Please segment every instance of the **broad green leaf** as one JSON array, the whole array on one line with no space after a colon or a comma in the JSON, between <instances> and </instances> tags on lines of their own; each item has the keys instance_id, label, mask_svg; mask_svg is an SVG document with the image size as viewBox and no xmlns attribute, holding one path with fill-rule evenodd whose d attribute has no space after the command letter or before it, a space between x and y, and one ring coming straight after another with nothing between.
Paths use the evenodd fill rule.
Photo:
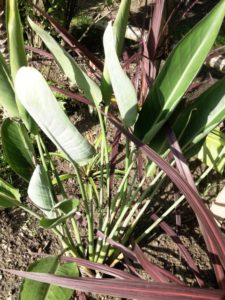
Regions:
<instances>
[{"instance_id":1,"label":"broad green leaf","mask_svg":"<svg viewBox=\"0 0 225 300\"><path fill-rule=\"evenodd\" d=\"M6 3L7 10L6 8L7 16L6 21L8 37L9 50L10 54L10 60L11 74L14 82L16 74L20 67L27 65L27 61L26 56L24 44L23 33L20 17L19 13L17 0L8 0ZM17 98L16 101L18 109L21 118L29 131L35 132L37 128L36 128L35 124Z\"/></svg>"},{"instance_id":2,"label":"broad green leaf","mask_svg":"<svg viewBox=\"0 0 225 300\"><path fill-rule=\"evenodd\" d=\"M224 120L225 116L225 78L223 78L214 84L206 91L201 95L190 105L186 109L178 107L176 112L169 118L168 122L173 129L179 141L181 147L186 157L196 155L199 151L204 141L204 139L209 133L213 129ZM164 156L168 151L169 145L167 141L166 135L164 130L161 130L159 134L151 141L150 145L155 151Z\"/></svg>"},{"instance_id":3,"label":"broad green leaf","mask_svg":"<svg viewBox=\"0 0 225 300\"><path fill-rule=\"evenodd\" d=\"M44 228L46 229L53 228L60 224L64 222L69 218L73 216L77 209L77 207L79 204L79 200L77 199L67 199L63 201L56 204L52 209L52 211L53 213L58 210L62 211L65 214L56 218L50 219L46 218L42 218L40 222L40 225Z\"/></svg>"},{"instance_id":4,"label":"broad green leaf","mask_svg":"<svg viewBox=\"0 0 225 300\"><path fill-rule=\"evenodd\" d=\"M204 61L215 40L221 26L225 13L225 0L221 0L210 13L197 24L181 41L172 52L161 71L150 91L144 104L135 127L135 134L146 143L149 143L167 120L178 104L181 98L196 75Z\"/></svg>"},{"instance_id":5,"label":"broad green leaf","mask_svg":"<svg viewBox=\"0 0 225 300\"><path fill-rule=\"evenodd\" d=\"M17 107L15 96L8 68L1 53L0 54L0 106L3 106L6 110L10 118L11 117L19 117L19 113Z\"/></svg>"},{"instance_id":6,"label":"broad green leaf","mask_svg":"<svg viewBox=\"0 0 225 300\"><path fill-rule=\"evenodd\" d=\"M97 107L102 99L102 95L100 89L96 83L88 77L86 73L80 68L71 55L66 52L51 36L40 27L34 23L31 19L28 19L29 23L31 27L40 37L51 52L55 58L57 62L71 82L79 87L83 91L86 98L94 102Z\"/></svg>"},{"instance_id":7,"label":"broad green leaf","mask_svg":"<svg viewBox=\"0 0 225 300\"><path fill-rule=\"evenodd\" d=\"M34 204L36 206L46 214L48 218L53 218L56 216L55 215L52 211L53 207L54 209L55 203L54 198L52 193L52 189L48 175L45 170L43 166L39 165L37 165L34 171L29 184L28 189L28 195L30 199Z\"/></svg>"},{"instance_id":8,"label":"broad green leaf","mask_svg":"<svg viewBox=\"0 0 225 300\"><path fill-rule=\"evenodd\" d=\"M2 125L1 130L2 144L4 157L7 162L14 171L20 176L27 181L29 181L34 169L33 157L35 156L34 151L32 143L24 126L24 125L17 122L9 119L5 119Z\"/></svg>"},{"instance_id":9,"label":"broad green leaf","mask_svg":"<svg viewBox=\"0 0 225 300\"><path fill-rule=\"evenodd\" d=\"M46 82L40 72L31 67L24 67L19 70L16 77L15 86L16 93L21 102L36 122L53 143L73 162L83 164L87 162L94 154L94 149L72 124L61 108Z\"/></svg>"},{"instance_id":10,"label":"broad green leaf","mask_svg":"<svg viewBox=\"0 0 225 300\"><path fill-rule=\"evenodd\" d=\"M128 77L121 67L116 51L115 46L113 31L111 23L109 23L106 29L103 37L103 41L105 54L105 62L111 79L112 85L119 109L123 122L126 127L132 126L135 122L137 117L137 99L136 92L133 85Z\"/></svg>"},{"instance_id":11,"label":"broad green leaf","mask_svg":"<svg viewBox=\"0 0 225 300\"><path fill-rule=\"evenodd\" d=\"M20 206L20 194L18 190L19 189L16 189L8 183L2 179L0 177L0 208L8 208L18 206Z\"/></svg>"},{"instance_id":12,"label":"broad green leaf","mask_svg":"<svg viewBox=\"0 0 225 300\"><path fill-rule=\"evenodd\" d=\"M26 278L23 282L20 292L20 300L70 300L73 294L73 290L59 287L55 285L52 285L35 281ZM72 263L68 263L60 264L58 256L52 256L46 257L41 259L34 263L29 267L28 271L41 273L52 274L59 276L74 278L79 276L79 272L76 264Z\"/></svg>"},{"instance_id":13,"label":"broad green leaf","mask_svg":"<svg viewBox=\"0 0 225 300\"><path fill-rule=\"evenodd\" d=\"M77 207L79 204L79 200L75 199L73 200L66 200L66 202L64 201L61 203L59 203L58 208L64 212L65 214L53 219L42 218L40 222L40 224L43 228L48 229L53 228L66 221L68 218L73 217L77 209ZM57 204L54 208L55 211L57 207Z\"/></svg>"},{"instance_id":14,"label":"broad green leaf","mask_svg":"<svg viewBox=\"0 0 225 300\"><path fill-rule=\"evenodd\" d=\"M218 172L222 174L224 170L225 164L225 134L217 129L216 131L216 129L211 132L208 135L201 149L198 154L198 158L207 165L207 166L212 167Z\"/></svg>"},{"instance_id":15,"label":"broad green leaf","mask_svg":"<svg viewBox=\"0 0 225 300\"><path fill-rule=\"evenodd\" d=\"M79 200L75 198L71 199L67 199L58 203L54 206L53 210L60 209L63 213L67 214L74 210L75 209L76 209L79 204Z\"/></svg>"},{"instance_id":16,"label":"broad green leaf","mask_svg":"<svg viewBox=\"0 0 225 300\"><path fill-rule=\"evenodd\" d=\"M116 17L115 21L113 25L113 30L115 41L115 46L118 57L122 56L121 55L124 43L125 35L128 19L131 2L131 0L122 0L119 7L119 10ZM103 97L104 102L108 105L112 95L112 87L109 74L107 68L106 64L105 63L104 67L102 79L101 84L101 89Z\"/></svg>"}]
</instances>

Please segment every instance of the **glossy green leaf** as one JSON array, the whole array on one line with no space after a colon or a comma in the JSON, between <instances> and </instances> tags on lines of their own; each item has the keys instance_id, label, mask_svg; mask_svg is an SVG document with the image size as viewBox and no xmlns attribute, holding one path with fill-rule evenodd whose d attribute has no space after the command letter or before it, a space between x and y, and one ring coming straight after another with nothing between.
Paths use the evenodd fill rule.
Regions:
<instances>
[{"instance_id":1,"label":"glossy green leaf","mask_svg":"<svg viewBox=\"0 0 225 300\"><path fill-rule=\"evenodd\" d=\"M48 175L45 170L43 166L39 165L38 164L34 171L29 184L28 189L28 195L30 199L34 204L36 206L46 214L48 218L53 218L56 216L55 215L52 211L53 207L54 209L55 203L54 198L52 193L52 189Z\"/></svg>"},{"instance_id":2,"label":"glossy green leaf","mask_svg":"<svg viewBox=\"0 0 225 300\"><path fill-rule=\"evenodd\" d=\"M115 44L115 46L118 57L122 56L121 55L124 43L125 35L128 19L131 2L131 0L122 0L119 7L119 10L116 17L115 21L113 25L113 29ZM103 97L104 103L109 104L112 94L112 87L109 74L107 68L106 64L105 63L104 67L102 79L101 84L101 89Z\"/></svg>"},{"instance_id":3,"label":"glossy green leaf","mask_svg":"<svg viewBox=\"0 0 225 300\"><path fill-rule=\"evenodd\" d=\"M208 133L220 123L224 120L225 116L225 77L218 81L209 88L201 95L190 105L186 109L178 107L178 111L175 112L168 121L170 125L173 129L180 143L181 147L185 154L190 152L192 156L193 155L197 154L197 151L200 150L201 144L198 144L206 137ZM165 131L161 131L160 134L155 137L150 144L152 148L160 154L165 153L169 146L166 139Z\"/></svg>"},{"instance_id":4,"label":"glossy green leaf","mask_svg":"<svg viewBox=\"0 0 225 300\"><path fill-rule=\"evenodd\" d=\"M51 51L57 62L71 82L79 87L83 91L86 98L94 102L96 106L102 101L102 95L100 89L96 83L88 77L86 73L80 68L71 55L66 52L51 36L40 27L34 23L31 19L28 19L30 25L34 31L38 34L50 51Z\"/></svg>"},{"instance_id":5,"label":"glossy green leaf","mask_svg":"<svg viewBox=\"0 0 225 300\"><path fill-rule=\"evenodd\" d=\"M17 107L15 96L8 68L1 53L0 54L0 106L2 106L7 112L10 118L11 117L19 117L19 113Z\"/></svg>"},{"instance_id":6,"label":"glossy green leaf","mask_svg":"<svg viewBox=\"0 0 225 300\"><path fill-rule=\"evenodd\" d=\"M36 122L53 143L73 162L83 164L87 162L94 154L94 149L72 124L61 108L46 82L40 72L33 68L29 67L24 67L19 70L16 77L15 86L16 93L21 102Z\"/></svg>"},{"instance_id":7,"label":"glossy green leaf","mask_svg":"<svg viewBox=\"0 0 225 300\"><path fill-rule=\"evenodd\" d=\"M50 219L46 218L42 218L40 222L40 225L44 228L46 229L53 228L60 224L64 222L69 218L73 216L76 211L79 204L79 200L74 198L75 199L67 199L56 204L52 209L52 211L53 213L58 210L62 211L65 214L56 218Z\"/></svg>"},{"instance_id":8,"label":"glossy green leaf","mask_svg":"<svg viewBox=\"0 0 225 300\"><path fill-rule=\"evenodd\" d=\"M105 31L104 35L103 40L105 55L105 62L108 70L112 85L119 109L123 122L126 127L132 126L135 122L137 117L137 97L135 89L132 83L126 74L123 70L120 64L116 51L113 30L111 23L109 23Z\"/></svg>"},{"instance_id":9,"label":"glossy green leaf","mask_svg":"<svg viewBox=\"0 0 225 300\"><path fill-rule=\"evenodd\" d=\"M14 171L20 176L27 181L29 181L34 169L33 156L35 155L32 143L24 126L24 125L17 122L9 119L5 119L2 125L1 131L2 143L4 157L7 162Z\"/></svg>"},{"instance_id":10,"label":"glossy green leaf","mask_svg":"<svg viewBox=\"0 0 225 300\"><path fill-rule=\"evenodd\" d=\"M59 208L62 210L64 210L65 214L53 219L43 218L41 219L40 224L43 228L48 229L54 228L60 224L65 222L68 218L73 217L77 209L78 204L79 206L79 201L77 200L72 201L71 199L70 203L62 203L64 204L58 207ZM54 208L55 211L56 207L56 205Z\"/></svg>"},{"instance_id":11,"label":"glossy green leaf","mask_svg":"<svg viewBox=\"0 0 225 300\"><path fill-rule=\"evenodd\" d=\"M20 194L18 190L19 189L16 189L8 183L2 179L0 177L0 208L9 208L11 207L20 206Z\"/></svg>"},{"instance_id":12,"label":"glossy green leaf","mask_svg":"<svg viewBox=\"0 0 225 300\"><path fill-rule=\"evenodd\" d=\"M76 209L79 204L79 200L75 198L71 199L67 199L62 201L58 203L54 206L53 210L60 209L63 213L67 214L74 210L75 209Z\"/></svg>"},{"instance_id":13,"label":"glossy green leaf","mask_svg":"<svg viewBox=\"0 0 225 300\"><path fill-rule=\"evenodd\" d=\"M196 75L204 61L215 40L221 26L225 13L225 1L221 0L210 13L197 24L181 41L172 52L161 71L149 93L141 111L135 127L135 134L146 143L149 143L167 120L178 104L181 98Z\"/></svg>"},{"instance_id":14,"label":"glossy green leaf","mask_svg":"<svg viewBox=\"0 0 225 300\"><path fill-rule=\"evenodd\" d=\"M27 279L26 278L23 282L20 292L20 300L70 300L73 294L73 290L56 286ZM31 265L28 270L31 272L41 272L50 274L54 274L58 276L68 277L73 278L79 276L79 272L76 264L72 263L68 263L60 264L58 256L49 256L51 257L46 257L39 260Z\"/></svg>"},{"instance_id":15,"label":"glossy green leaf","mask_svg":"<svg viewBox=\"0 0 225 300\"><path fill-rule=\"evenodd\" d=\"M7 26L8 40L10 56L10 60L11 74L14 82L16 74L20 67L27 65L27 61L26 56L24 44L23 33L20 17L19 13L17 0L10 0L6 2L7 10L6 8L7 16L6 20ZM21 118L29 131L35 132L37 129L35 124L32 119L18 100L16 99L18 110Z\"/></svg>"}]
</instances>

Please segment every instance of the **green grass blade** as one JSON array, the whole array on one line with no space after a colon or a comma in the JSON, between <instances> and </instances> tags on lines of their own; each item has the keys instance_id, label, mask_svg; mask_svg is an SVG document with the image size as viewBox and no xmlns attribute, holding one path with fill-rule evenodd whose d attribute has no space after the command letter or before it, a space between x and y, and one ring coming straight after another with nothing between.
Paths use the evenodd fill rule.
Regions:
<instances>
[{"instance_id":1,"label":"green grass blade","mask_svg":"<svg viewBox=\"0 0 225 300\"><path fill-rule=\"evenodd\" d=\"M7 162L14 171L20 176L28 182L30 178L34 169L34 165L33 161L34 151L33 146L28 135L24 125L17 122L6 118L2 125L1 131L2 143L4 157Z\"/></svg>"},{"instance_id":2,"label":"green grass blade","mask_svg":"<svg viewBox=\"0 0 225 300\"><path fill-rule=\"evenodd\" d=\"M137 97L136 92L133 85L128 77L121 67L116 51L112 25L109 23L105 31L104 35L103 40L105 55L105 62L111 79L112 85L119 109L123 122L126 127L132 126L135 122L137 117Z\"/></svg>"},{"instance_id":3,"label":"green grass blade","mask_svg":"<svg viewBox=\"0 0 225 300\"><path fill-rule=\"evenodd\" d=\"M131 0L122 0L115 21L113 25L113 30L115 41L115 46L118 57L122 56L121 55L124 43L126 28L128 20L129 13L131 2ZM106 64L104 67L103 74L101 84L101 89L103 97L104 103L109 104L112 94L112 87Z\"/></svg>"},{"instance_id":4,"label":"green grass blade","mask_svg":"<svg viewBox=\"0 0 225 300\"><path fill-rule=\"evenodd\" d=\"M15 85L16 94L23 105L43 131L48 137L66 156L69 160L75 163L84 164L91 158L92 158L95 152L93 147L88 142L73 125L63 111L40 72L33 68L29 67L23 67L17 74Z\"/></svg>"},{"instance_id":5,"label":"green grass blade","mask_svg":"<svg viewBox=\"0 0 225 300\"><path fill-rule=\"evenodd\" d=\"M42 28L37 25L30 19L28 19L29 23L31 27L40 37L51 52L55 58L57 62L71 82L79 87L83 91L86 98L94 102L96 106L100 103L102 99L102 95L100 89L96 83L91 79L87 75L78 65L75 61L70 54L69 54L46 32Z\"/></svg>"},{"instance_id":6,"label":"green grass blade","mask_svg":"<svg viewBox=\"0 0 225 300\"><path fill-rule=\"evenodd\" d=\"M73 290L57 286L31 280L25 279L23 282L22 287L20 291L20 300L67 300L71 299L73 294ZM78 269L74 263L68 263L60 264L58 256L49 256L51 257L46 257L39 260L31 265L28 270L31 272L41 272L45 273L54 274L58 276L69 277L71 278L80 276Z\"/></svg>"},{"instance_id":7,"label":"green grass blade","mask_svg":"<svg viewBox=\"0 0 225 300\"><path fill-rule=\"evenodd\" d=\"M166 121L177 106L181 98L201 67L218 34L220 28L225 14L225 1L221 0L210 13L197 24L184 38L171 53L149 93L141 111L135 127L135 134L146 143L149 143Z\"/></svg>"}]
</instances>

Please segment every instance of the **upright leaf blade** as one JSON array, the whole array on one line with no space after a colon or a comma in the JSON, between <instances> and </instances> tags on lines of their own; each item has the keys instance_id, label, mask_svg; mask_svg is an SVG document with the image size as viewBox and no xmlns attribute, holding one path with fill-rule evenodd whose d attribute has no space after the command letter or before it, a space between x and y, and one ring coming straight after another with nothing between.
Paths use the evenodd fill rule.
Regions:
<instances>
[{"instance_id":1,"label":"upright leaf blade","mask_svg":"<svg viewBox=\"0 0 225 300\"><path fill-rule=\"evenodd\" d=\"M221 25L225 14L225 1L221 0L212 11L193 28L184 38L171 53L149 93L141 111L135 127L135 134L146 143L149 143L169 117L179 102L189 85L196 75L204 61L215 40Z\"/></svg>"},{"instance_id":2,"label":"upright leaf blade","mask_svg":"<svg viewBox=\"0 0 225 300\"><path fill-rule=\"evenodd\" d=\"M9 116L12 117L19 117L19 113L17 107L15 96L8 68L1 53L0 54L0 106L3 106L6 110Z\"/></svg>"},{"instance_id":3,"label":"upright leaf blade","mask_svg":"<svg viewBox=\"0 0 225 300\"><path fill-rule=\"evenodd\" d=\"M34 171L29 184L28 189L28 195L31 201L40 209L50 218L54 218L54 213L52 213L52 209L54 208L55 204L54 198L52 192L50 181L48 175L43 167L44 166L37 165L37 166Z\"/></svg>"},{"instance_id":4,"label":"upright leaf blade","mask_svg":"<svg viewBox=\"0 0 225 300\"><path fill-rule=\"evenodd\" d=\"M59 287L54 285L33 281L34 280L24 279L20 293L20 300L67 300L71 299L74 290ZM78 277L79 275L78 269L74 263L70 263L60 264L58 256L52 256L43 258L32 264L29 268L29 272L40 272L54 274L58 276L68 277L72 278L73 277Z\"/></svg>"},{"instance_id":5,"label":"upright leaf blade","mask_svg":"<svg viewBox=\"0 0 225 300\"><path fill-rule=\"evenodd\" d=\"M137 116L137 98L135 89L130 80L125 73L122 68L118 59L115 46L113 31L111 23L109 23L106 29L104 34L103 41L105 53L105 62L109 73L113 88L117 101L120 113L124 123L126 127L132 126L136 120Z\"/></svg>"},{"instance_id":6,"label":"upright leaf blade","mask_svg":"<svg viewBox=\"0 0 225 300\"><path fill-rule=\"evenodd\" d=\"M101 102L102 98L100 89L94 81L88 77L86 73L83 71L81 69L72 57L46 32L42 28L37 25L29 18L29 23L32 28L40 37L54 56L57 62L71 82L79 87L84 93L86 97L97 105Z\"/></svg>"},{"instance_id":7,"label":"upright leaf blade","mask_svg":"<svg viewBox=\"0 0 225 300\"><path fill-rule=\"evenodd\" d=\"M121 55L124 43L126 28L128 20L129 13L131 2L131 0L122 0L119 7L119 10L116 17L115 21L113 25L113 30L115 41L115 46L118 57L122 56ZM104 102L108 105L112 95L112 87L106 64L104 66L103 74L101 84L101 89L103 97Z\"/></svg>"},{"instance_id":8,"label":"upright leaf blade","mask_svg":"<svg viewBox=\"0 0 225 300\"><path fill-rule=\"evenodd\" d=\"M20 17L19 13L17 0L8 0L6 2L7 10L6 8L7 16L7 26L8 40L10 55L10 60L11 74L14 82L16 74L20 67L27 65L27 61L26 56L24 44L23 33ZM21 118L26 126L28 130L35 132L36 128L35 124L19 101L16 98L17 105Z\"/></svg>"},{"instance_id":9,"label":"upright leaf blade","mask_svg":"<svg viewBox=\"0 0 225 300\"><path fill-rule=\"evenodd\" d=\"M179 141L181 147L184 153L191 151L193 155L197 154L198 147L194 148L200 142L205 138L207 134L221 122L224 120L225 112L225 78L222 78L214 84L205 92L201 95L190 105L185 109L180 112L180 108L176 113L172 114L168 121L170 125L173 129ZM161 131L160 134L155 137L150 144L151 147L161 155L168 149L168 144L166 140L165 132Z\"/></svg>"},{"instance_id":10,"label":"upright leaf blade","mask_svg":"<svg viewBox=\"0 0 225 300\"><path fill-rule=\"evenodd\" d=\"M35 156L33 146L25 128L23 125L15 121L9 119L5 119L3 123L1 128L1 132L3 152L5 158L7 162L14 171L20 176L28 182L32 174L34 167L33 158L34 154Z\"/></svg>"},{"instance_id":11,"label":"upright leaf blade","mask_svg":"<svg viewBox=\"0 0 225 300\"><path fill-rule=\"evenodd\" d=\"M94 149L72 124L59 105L42 75L35 69L30 67L24 67L19 70L16 77L15 86L16 93L21 102L36 122L53 143L73 162L78 163L86 163L94 154Z\"/></svg>"},{"instance_id":12,"label":"upright leaf blade","mask_svg":"<svg viewBox=\"0 0 225 300\"><path fill-rule=\"evenodd\" d=\"M0 178L0 208L8 208L18 206L20 206L20 195L19 191L12 186L8 183L7 182Z\"/></svg>"}]
</instances>

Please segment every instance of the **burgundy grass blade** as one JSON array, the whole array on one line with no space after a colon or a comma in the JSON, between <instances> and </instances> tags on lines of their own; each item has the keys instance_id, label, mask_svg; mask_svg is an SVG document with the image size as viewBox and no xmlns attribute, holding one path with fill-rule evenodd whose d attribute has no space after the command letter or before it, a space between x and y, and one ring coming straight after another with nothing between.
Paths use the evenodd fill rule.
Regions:
<instances>
[{"instance_id":1,"label":"burgundy grass blade","mask_svg":"<svg viewBox=\"0 0 225 300\"><path fill-rule=\"evenodd\" d=\"M50 53L44 50L37 48L29 46L25 46L26 49L32 52L40 55L41 56L51 60L52 58L53 60L53 55Z\"/></svg>"},{"instance_id":2,"label":"burgundy grass blade","mask_svg":"<svg viewBox=\"0 0 225 300\"><path fill-rule=\"evenodd\" d=\"M174 132L170 126L167 126L166 130L167 134L167 137L170 147L171 150L176 163L176 166L179 172L183 178L187 180L187 181L192 187L195 191L197 193L198 193L197 189L195 185L194 181L186 160L179 145L179 143L174 133Z\"/></svg>"},{"instance_id":3,"label":"burgundy grass blade","mask_svg":"<svg viewBox=\"0 0 225 300\"><path fill-rule=\"evenodd\" d=\"M99 231L97 231L97 236L103 238L101 239L105 239L109 244L117 249L122 253L123 253L124 257L126 257L131 260L136 261L138 261L136 254L131 250L123 245L111 239L106 237L106 235ZM152 265L154 266L154 272L157 273L158 271L158 275L159 277L161 273L163 276L168 278L167 282L170 281L174 283L183 285L183 282L182 282L176 277L169 272L155 265L151 264Z\"/></svg>"},{"instance_id":4,"label":"burgundy grass blade","mask_svg":"<svg viewBox=\"0 0 225 300\"><path fill-rule=\"evenodd\" d=\"M172 300L179 299L212 300L221 300L225 298L225 293L221 290L199 289L181 286L172 284L154 283L147 282L139 279L137 281L113 279L76 278L61 277L54 275L40 273L9 270L2 270L9 273L17 275L25 278L59 286L72 289L83 292L102 294L108 295L114 297L119 297L129 299L135 299L146 300L155 299Z\"/></svg>"},{"instance_id":5,"label":"burgundy grass blade","mask_svg":"<svg viewBox=\"0 0 225 300\"><path fill-rule=\"evenodd\" d=\"M153 281L158 282L165 283L169 283L169 282L168 278L161 274L158 270L153 263L152 263L146 258L144 253L142 251L136 243L134 246L134 250L133 250L137 258L137 259L145 271L150 275L153 280Z\"/></svg>"},{"instance_id":6,"label":"burgundy grass blade","mask_svg":"<svg viewBox=\"0 0 225 300\"><path fill-rule=\"evenodd\" d=\"M146 43L144 40L143 43L143 50L142 69L143 79L142 77L141 95L141 99L140 100L141 104L143 103L146 96L151 83L155 78L157 73L157 69L154 60L155 55L157 47L158 47L159 37L162 20L163 13L165 2L165 0L158 0L155 4L152 19L150 20L149 27L149 33Z\"/></svg>"},{"instance_id":7,"label":"burgundy grass blade","mask_svg":"<svg viewBox=\"0 0 225 300\"><path fill-rule=\"evenodd\" d=\"M101 72L103 69L103 65L101 61L97 58L85 47L78 42L62 25L57 21L45 12L40 9L39 7L32 3L33 7L35 7L41 14L43 16L48 20L55 29L61 36L65 42L69 45L69 47L79 55L86 56Z\"/></svg>"},{"instance_id":8,"label":"burgundy grass blade","mask_svg":"<svg viewBox=\"0 0 225 300\"><path fill-rule=\"evenodd\" d=\"M69 91L64 91L66 90L57 87L51 86L50 85L51 90L57 92L70 98L78 101L81 103L88 105L94 106L89 100L84 97L80 95Z\"/></svg>"},{"instance_id":9,"label":"burgundy grass blade","mask_svg":"<svg viewBox=\"0 0 225 300\"><path fill-rule=\"evenodd\" d=\"M179 237L176 233L166 222L162 221L161 222L159 225L166 233L169 237L170 236L179 249L182 256L186 262L189 267L193 272L200 287L204 287L204 282L201 278L199 270L197 266L186 248L183 244ZM158 217L156 214L152 214L151 217L152 220L155 221L159 218Z\"/></svg>"},{"instance_id":10,"label":"burgundy grass blade","mask_svg":"<svg viewBox=\"0 0 225 300\"><path fill-rule=\"evenodd\" d=\"M181 149L174 133L172 129L168 126L167 129L167 135L169 143L171 149L176 162L176 165L180 173L183 177L183 178L187 180L194 190L198 193L197 189L194 182L191 172L185 159ZM205 241L208 249L211 254L212 262L214 270L217 280L218 284L221 288L225 288L225 278L223 269L218 258L216 254L217 253L216 248L209 237L207 231L205 231L204 227L200 221L199 224L202 232L204 235Z\"/></svg>"},{"instance_id":11,"label":"burgundy grass blade","mask_svg":"<svg viewBox=\"0 0 225 300\"><path fill-rule=\"evenodd\" d=\"M97 270L103 273L120 279L135 280L135 281L139 279L138 278L126 272L112 268L102 264L91 262L87 260L79 258L69 257L65 256L61 256L61 261L68 262L74 262L79 265L82 266L86 267L93 270Z\"/></svg>"},{"instance_id":12,"label":"burgundy grass blade","mask_svg":"<svg viewBox=\"0 0 225 300\"><path fill-rule=\"evenodd\" d=\"M211 239L207 237L206 241L208 252L209 250L209 256L211 259L211 260L215 274L216 278L219 288L223 289L225 292L225 276L223 268L219 259L216 253L217 253L215 246L212 240L209 240Z\"/></svg>"},{"instance_id":13,"label":"burgundy grass blade","mask_svg":"<svg viewBox=\"0 0 225 300\"><path fill-rule=\"evenodd\" d=\"M187 183L179 173L164 160L153 150L147 145L142 142L126 129L122 126L120 122L113 117L108 115L109 120L114 124L117 129L120 129L123 134L133 142L145 153L148 158L158 165L159 168L162 169L178 188L186 198L188 202L203 225L206 231L210 238L214 243L217 253L216 253L220 259L222 265L225 269L225 247L224 238L221 233L215 221L213 216L209 210L205 206L202 200L192 187Z\"/></svg>"},{"instance_id":14,"label":"burgundy grass blade","mask_svg":"<svg viewBox=\"0 0 225 300\"><path fill-rule=\"evenodd\" d=\"M99 231L98 230L96 234L97 236L98 237L104 239L112 246L113 246L118 249L118 250L124 254L124 256L125 256L134 261L136 261L136 255L133 253L134 252L123 245L115 241L114 240L107 237L106 236L105 234Z\"/></svg>"}]
</instances>

